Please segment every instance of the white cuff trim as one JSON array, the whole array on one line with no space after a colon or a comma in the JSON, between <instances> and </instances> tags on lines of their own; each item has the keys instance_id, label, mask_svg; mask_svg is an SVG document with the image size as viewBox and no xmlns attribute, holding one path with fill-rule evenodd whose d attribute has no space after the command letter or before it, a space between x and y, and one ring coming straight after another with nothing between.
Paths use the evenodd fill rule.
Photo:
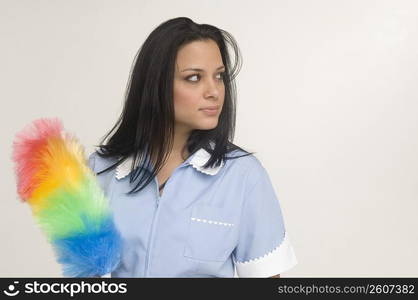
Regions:
<instances>
[{"instance_id":1,"label":"white cuff trim","mask_svg":"<svg viewBox=\"0 0 418 300\"><path fill-rule=\"evenodd\" d=\"M250 261L240 262L236 261L235 263L238 277L270 277L279 274L288 270L295 266L298 263L292 246L287 236L286 231L284 238L280 245L270 252L261 257L249 260Z\"/></svg>"}]
</instances>

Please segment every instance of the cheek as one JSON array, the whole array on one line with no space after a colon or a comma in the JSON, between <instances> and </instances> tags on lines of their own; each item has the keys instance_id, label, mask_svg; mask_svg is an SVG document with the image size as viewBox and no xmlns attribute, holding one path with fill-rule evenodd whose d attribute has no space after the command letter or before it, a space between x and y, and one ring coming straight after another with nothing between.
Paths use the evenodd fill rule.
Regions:
<instances>
[{"instance_id":1,"label":"cheek","mask_svg":"<svg viewBox=\"0 0 418 300\"><path fill-rule=\"evenodd\" d=\"M174 107L176 115L182 116L182 115L198 110L198 94L194 91L193 90L180 87L178 87L174 89Z\"/></svg>"}]
</instances>

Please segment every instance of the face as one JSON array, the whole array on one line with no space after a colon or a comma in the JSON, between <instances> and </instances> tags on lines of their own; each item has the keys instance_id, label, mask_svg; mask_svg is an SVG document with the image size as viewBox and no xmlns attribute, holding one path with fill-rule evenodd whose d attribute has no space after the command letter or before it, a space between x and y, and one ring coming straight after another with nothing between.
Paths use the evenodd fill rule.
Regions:
<instances>
[{"instance_id":1,"label":"face","mask_svg":"<svg viewBox=\"0 0 418 300\"><path fill-rule=\"evenodd\" d=\"M213 40L205 41L194 41L180 48L177 54L175 66L174 83L174 102L176 129L188 132L195 129L206 130L212 129L216 127L218 123L218 119L223 106L225 90L223 79L224 66L219 48Z\"/></svg>"}]
</instances>

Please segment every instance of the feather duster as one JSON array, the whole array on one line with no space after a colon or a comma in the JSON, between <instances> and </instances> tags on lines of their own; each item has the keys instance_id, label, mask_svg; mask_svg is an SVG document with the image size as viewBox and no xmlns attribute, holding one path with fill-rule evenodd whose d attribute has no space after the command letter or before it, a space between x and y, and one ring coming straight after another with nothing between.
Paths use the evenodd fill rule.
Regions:
<instances>
[{"instance_id":1,"label":"feather duster","mask_svg":"<svg viewBox=\"0 0 418 300\"><path fill-rule=\"evenodd\" d=\"M13 143L13 150L12 159L15 164L15 170L17 185L17 192L21 201L29 204L33 215L47 239L52 245L57 261L62 265L64 277L93 277L108 274L116 268L120 260L121 246L121 237L114 223L108 202L97 180L96 176L88 165L84 153L84 149L79 143L76 137L64 131L62 124L58 118L44 119L40 118L34 121L17 134Z\"/></svg>"}]
</instances>

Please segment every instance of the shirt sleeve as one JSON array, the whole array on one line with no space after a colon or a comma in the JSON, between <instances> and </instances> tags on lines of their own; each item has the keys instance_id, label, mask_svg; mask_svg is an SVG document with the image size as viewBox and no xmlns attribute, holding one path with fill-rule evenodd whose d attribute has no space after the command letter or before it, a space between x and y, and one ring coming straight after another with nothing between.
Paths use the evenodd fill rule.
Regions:
<instances>
[{"instance_id":1,"label":"shirt sleeve","mask_svg":"<svg viewBox=\"0 0 418 300\"><path fill-rule=\"evenodd\" d=\"M97 175L96 173L102 170L107 167L105 166L103 162L98 155L97 152L94 152L89 155L88 160L88 165L89 167L93 172L96 176L97 181L99 185L103 191L105 195L106 196L107 196L109 191L108 190L111 178L112 178L112 173L110 172L107 173L102 175Z\"/></svg>"},{"instance_id":2,"label":"shirt sleeve","mask_svg":"<svg viewBox=\"0 0 418 300\"><path fill-rule=\"evenodd\" d=\"M255 178L252 183L248 182L249 187L245 194L242 208L238 242L236 247L233 252L234 261L238 277L270 277L281 273L288 270L297 264L297 260L288 236L285 226L279 201L276 195L268 174L263 166L260 163L256 171L250 171L256 175L250 177Z\"/></svg>"},{"instance_id":3,"label":"shirt sleeve","mask_svg":"<svg viewBox=\"0 0 418 300\"><path fill-rule=\"evenodd\" d=\"M89 166L91 170L95 171L95 152L91 153L88 157L88 166Z\"/></svg>"}]
</instances>

